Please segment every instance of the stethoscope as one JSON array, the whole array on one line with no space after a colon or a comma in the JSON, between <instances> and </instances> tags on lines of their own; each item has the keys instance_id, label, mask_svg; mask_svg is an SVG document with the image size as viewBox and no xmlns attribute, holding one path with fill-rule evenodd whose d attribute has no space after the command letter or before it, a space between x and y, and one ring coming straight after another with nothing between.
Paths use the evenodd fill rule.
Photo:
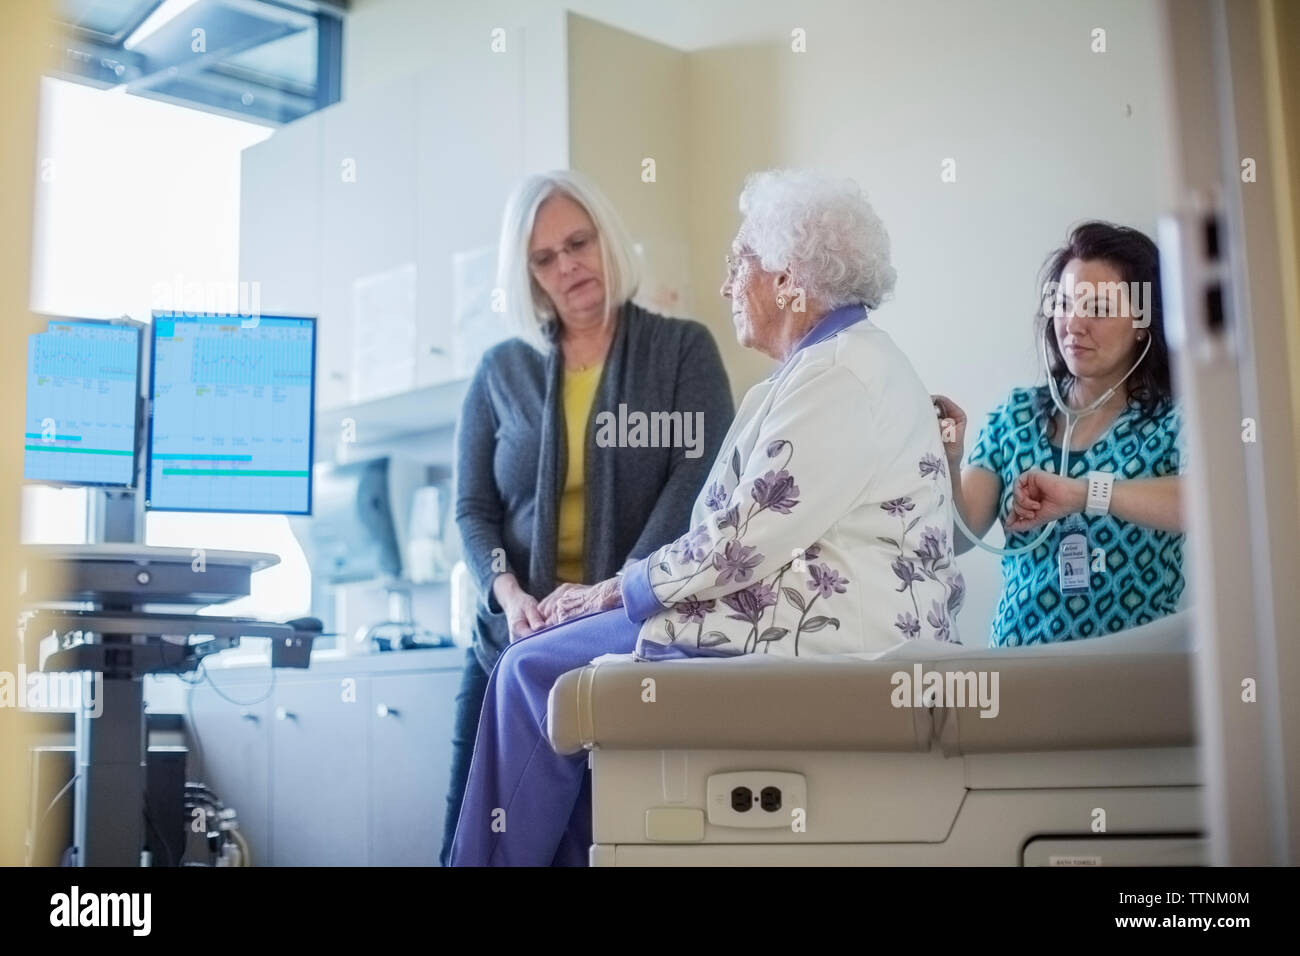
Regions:
<instances>
[{"instance_id":1,"label":"stethoscope","mask_svg":"<svg viewBox=\"0 0 1300 956\"><path fill-rule=\"evenodd\" d=\"M1069 452L1074 426L1079 420L1097 412L1133 373L1144 359L1152 344L1152 336L1148 333L1142 353L1127 373L1105 392L1085 408L1073 410L1066 405L1060 393L1058 383L1052 373L1047 353L1047 335L1053 331L1049 323L1040 342L1040 352L1047 375L1049 389L1054 405L1062 414L1066 422L1062 444L1062 458L1060 472L1062 476L1069 476ZM998 548L986 543L967 526L955 504L952 512L956 524L972 543L991 553L1004 556L1016 555L1030 551L1045 541L1054 530L1059 519L1055 519L1047 524L1039 535L1031 543L1015 548Z\"/></svg>"}]
</instances>

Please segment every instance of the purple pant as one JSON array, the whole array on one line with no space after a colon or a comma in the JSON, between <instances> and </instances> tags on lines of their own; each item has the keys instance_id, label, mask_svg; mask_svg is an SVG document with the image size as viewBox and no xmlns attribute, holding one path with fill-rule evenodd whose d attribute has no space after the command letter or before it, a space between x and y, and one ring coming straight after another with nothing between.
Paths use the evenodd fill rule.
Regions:
<instances>
[{"instance_id":1,"label":"purple pant","mask_svg":"<svg viewBox=\"0 0 1300 956\"><path fill-rule=\"evenodd\" d=\"M634 649L639 629L621 607L554 626L509 645L499 658L488 681L469 777L450 857L451 866L521 866L586 865L591 841L590 795L586 752L561 756L552 749L546 734L548 695L557 678L605 653L628 653Z\"/></svg>"}]
</instances>

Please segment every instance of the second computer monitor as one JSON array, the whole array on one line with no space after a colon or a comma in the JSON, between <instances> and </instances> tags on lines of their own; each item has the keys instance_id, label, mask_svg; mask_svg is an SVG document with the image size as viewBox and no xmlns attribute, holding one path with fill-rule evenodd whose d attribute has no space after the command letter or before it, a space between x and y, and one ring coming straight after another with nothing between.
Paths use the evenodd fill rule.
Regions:
<instances>
[{"instance_id":1,"label":"second computer monitor","mask_svg":"<svg viewBox=\"0 0 1300 956\"><path fill-rule=\"evenodd\" d=\"M146 507L157 510L301 514L311 513L316 320L307 317L263 316L256 318L154 313L150 383L151 419L147 473Z\"/></svg>"},{"instance_id":2,"label":"second computer monitor","mask_svg":"<svg viewBox=\"0 0 1300 956\"><path fill-rule=\"evenodd\" d=\"M68 319L49 321L47 331L29 336L27 373L24 477L29 480L72 485L133 486L135 477L140 326L122 322Z\"/></svg>"}]
</instances>

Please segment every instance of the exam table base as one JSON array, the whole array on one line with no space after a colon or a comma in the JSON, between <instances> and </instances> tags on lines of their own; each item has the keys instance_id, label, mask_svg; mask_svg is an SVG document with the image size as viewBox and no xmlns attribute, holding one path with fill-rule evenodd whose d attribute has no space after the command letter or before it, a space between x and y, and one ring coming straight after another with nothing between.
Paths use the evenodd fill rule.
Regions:
<instances>
[{"instance_id":1,"label":"exam table base","mask_svg":"<svg viewBox=\"0 0 1300 956\"><path fill-rule=\"evenodd\" d=\"M595 750L592 754L594 843L589 860L595 866L839 865L1096 865L1191 866L1208 864L1194 748L944 756L937 747L930 753L812 753L808 752ZM708 776L740 770L765 770L803 773L808 785L806 832L797 833L790 827L751 829L710 824L704 811ZM704 819L702 838L684 842L660 842L647 839L647 812L659 808L697 808Z\"/></svg>"}]
</instances>

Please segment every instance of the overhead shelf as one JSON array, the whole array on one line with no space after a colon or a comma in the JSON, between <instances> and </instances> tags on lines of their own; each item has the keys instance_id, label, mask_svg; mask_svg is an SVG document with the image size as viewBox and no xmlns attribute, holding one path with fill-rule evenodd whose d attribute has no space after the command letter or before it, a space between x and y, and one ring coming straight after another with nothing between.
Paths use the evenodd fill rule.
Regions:
<instances>
[{"instance_id":1,"label":"overhead shelf","mask_svg":"<svg viewBox=\"0 0 1300 956\"><path fill-rule=\"evenodd\" d=\"M457 379L359 403L317 410L315 430L315 460L320 461L333 460L338 443L346 440L362 445L388 442L405 436L424 433L454 426L460 412L469 379Z\"/></svg>"}]
</instances>

